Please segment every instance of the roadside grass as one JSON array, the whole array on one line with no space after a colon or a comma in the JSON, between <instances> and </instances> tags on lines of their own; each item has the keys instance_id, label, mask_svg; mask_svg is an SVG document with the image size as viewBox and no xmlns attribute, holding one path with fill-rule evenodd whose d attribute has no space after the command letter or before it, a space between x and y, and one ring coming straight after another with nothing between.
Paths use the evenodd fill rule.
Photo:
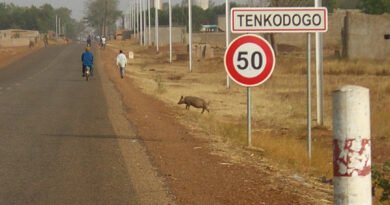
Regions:
<instances>
[{"instance_id":1,"label":"roadside grass","mask_svg":"<svg viewBox=\"0 0 390 205\"><path fill-rule=\"evenodd\" d=\"M390 143L390 61L350 60L346 60L329 57L324 58L324 124L321 128L313 127L312 161L308 160L306 135L306 57L304 52L291 52L279 56L274 73L268 81L264 84L252 89L253 108L253 145L265 150L264 156L281 166L297 172L319 177L332 178L332 91L344 85L350 84L363 86L370 89L371 115L371 126L373 142L373 164L379 164L390 159L390 151L388 147ZM239 86L232 82L230 88L226 89L226 74L220 59L216 59L194 62L193 72L188 72L187 61L175 61L171 64L166 63L167 51L162 48L158 56L150 49L143 49L130 41L122 45L135 51L135 58L130 65L130 76L143 91L160 99L177 111L179 121L189 129L195 131L208 138L211 142L220 141L239 147L246 146L246 89ZM183 105L176 105L181 95L192 95L201 97L210 102L210 113L200 114L200 110L192 107L186 111ZM314 126L316 121L315 67L314 62L312 66L313 98L312 116ZM222 51L218 50L216 56L222 55Z\"/></svg>"},{"instance_id":2,"label":"roadside grass","mask_svg":"<svg viewBox=\"0 0 390 205\"><path fill-rule=\"evenodd\" d=\"M154 79L154 80L156 84L156 93L158 94L162 94L166 92L166 88L162 79L161 75L159 74L157 74Z\"/></svg>"},{"instance_id":3,"label":"roadside grass","mask_svg":"<svg viewBox=\"0 0 390 205\"><path fill-rule=\"evenodd\" d=\"M312 141L312 157L310 161L309 159L307 149L307 143L306 139L298 138L285 135L286 136L277 136L271 132L269 133L259 133L254 136L254 146L259 147L265 150L265 156L273 161L277 162L283 167L293 170L295 170L300 173L308 173L311 175L324 177L331 178L333 173L332 162L332 148L324 145L321 141Z\"/></svg>"}]
</instances>

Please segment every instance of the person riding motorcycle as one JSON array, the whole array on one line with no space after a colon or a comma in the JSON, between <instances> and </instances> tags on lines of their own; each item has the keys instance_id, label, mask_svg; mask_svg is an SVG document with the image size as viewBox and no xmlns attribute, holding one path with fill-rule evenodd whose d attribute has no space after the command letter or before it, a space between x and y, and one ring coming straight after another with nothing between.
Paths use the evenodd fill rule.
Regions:
<instances>
[{"instance_id":1,"label":"person riding motorcycle","mask_svg":"<svg viewBox=\"0 0 390 205\"><path fill-rule=\"evenodd\" d=\"M85 70L87 66L90 68L91 76L93 76L93 64L94 58L92 52L90 52L90 47L86 47L85 49L85 53L84 51L81 56L82 66L82 74L83 78L85 75Z\"/></svg>"},{"instance_id":2,"label":"person riding motorcycle","mask_svg":"<svg viewBox=\"0 0 390 205\"><path fill-rule=\"evenodd\" d=\"M92 40L90 35L88 35L87 40L87 47L91 47L92 45Z\"/></svg>"}]
</instances>

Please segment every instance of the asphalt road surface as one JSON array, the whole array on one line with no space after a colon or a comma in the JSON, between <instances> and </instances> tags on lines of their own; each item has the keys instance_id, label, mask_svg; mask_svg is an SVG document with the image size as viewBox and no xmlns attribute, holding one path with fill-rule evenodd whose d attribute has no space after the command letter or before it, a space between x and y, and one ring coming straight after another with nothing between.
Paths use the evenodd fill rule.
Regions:
<instances>
[{"instance_id":1,"label":"asphalt road surface","mask_svg":"<svg viewBox=\"0 0 390 205\"><path fill-rule=\"evenodd\" d=\"M79 45L70 45L45 48L0 70L0 204L168 204L169 199L163 199L167 192L161 182L155 183L161 179L154 180L155 174L142 148L136 137L126 132L119 134L114 128L122 126L126 130L128 126L124 119L119 116L121 111L116 114L109 107L119 107L110 103L107 96L107 92L114 92L112 88L103 88L111 83L102 77L99 68L95 69L96 74L88 83L81 77L80 58L83 47Z\"/></svg>"}]
</instances>

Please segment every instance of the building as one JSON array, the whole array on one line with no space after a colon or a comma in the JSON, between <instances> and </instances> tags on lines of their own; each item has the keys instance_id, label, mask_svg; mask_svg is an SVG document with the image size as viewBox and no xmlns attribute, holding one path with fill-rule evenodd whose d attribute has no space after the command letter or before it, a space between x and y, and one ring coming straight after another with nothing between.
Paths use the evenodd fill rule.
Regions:
<instances>
[{"instance_id":1,"label":"building","mask_svg":"<svg viewBox=\"0 0 390 205\"><path fill-rule=\"evenodd\" d=\"M205 10L209 8L209 0L193 0L193 5L199 6L200 7Z\"/></svg>"},{"instance_id":2,"label":"building","mask_svg":"<svg viewBox=\"0 0 390 205\"><path fill-rule=\"evenodd\" d=\"M14 47L25 46L29 46L30 42L37 43L40 37L40 33L38 31L28 30L14 29L10 29L8 30L0 30L0 47Z\"/></svg>"}]
</instances>

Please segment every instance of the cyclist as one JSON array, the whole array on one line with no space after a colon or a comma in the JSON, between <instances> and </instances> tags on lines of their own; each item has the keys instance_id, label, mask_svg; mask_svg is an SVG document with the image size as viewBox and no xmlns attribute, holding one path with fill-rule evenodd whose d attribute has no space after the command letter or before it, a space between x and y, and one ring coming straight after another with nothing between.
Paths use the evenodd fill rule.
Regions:
<instances>
[{"instance_id":1,"label":"cyclist","mask_svg":"<svg viewBox=\"0 0 390 205\"><path fill-rule=\"evenodd\" d=\"M93 45L91 44L92 42L91 36L89 35L88 35L87 40L87 46L90 47Z\"/></svg>"},{"instance_id":2,"label":"cyclist","mask_svg":"<svg viewBox=\"0 0 390 205\"><path fill-rule=\"evenodd\" d=\"M86 47L85 49L85 53L84 51L81 56L82 66L82 76L85 77L85 70L87 66L90 68L91 76L93 76L93 64L94 58L92 52L90 52L90 47Z\"/></svg>"}]
</instances>

